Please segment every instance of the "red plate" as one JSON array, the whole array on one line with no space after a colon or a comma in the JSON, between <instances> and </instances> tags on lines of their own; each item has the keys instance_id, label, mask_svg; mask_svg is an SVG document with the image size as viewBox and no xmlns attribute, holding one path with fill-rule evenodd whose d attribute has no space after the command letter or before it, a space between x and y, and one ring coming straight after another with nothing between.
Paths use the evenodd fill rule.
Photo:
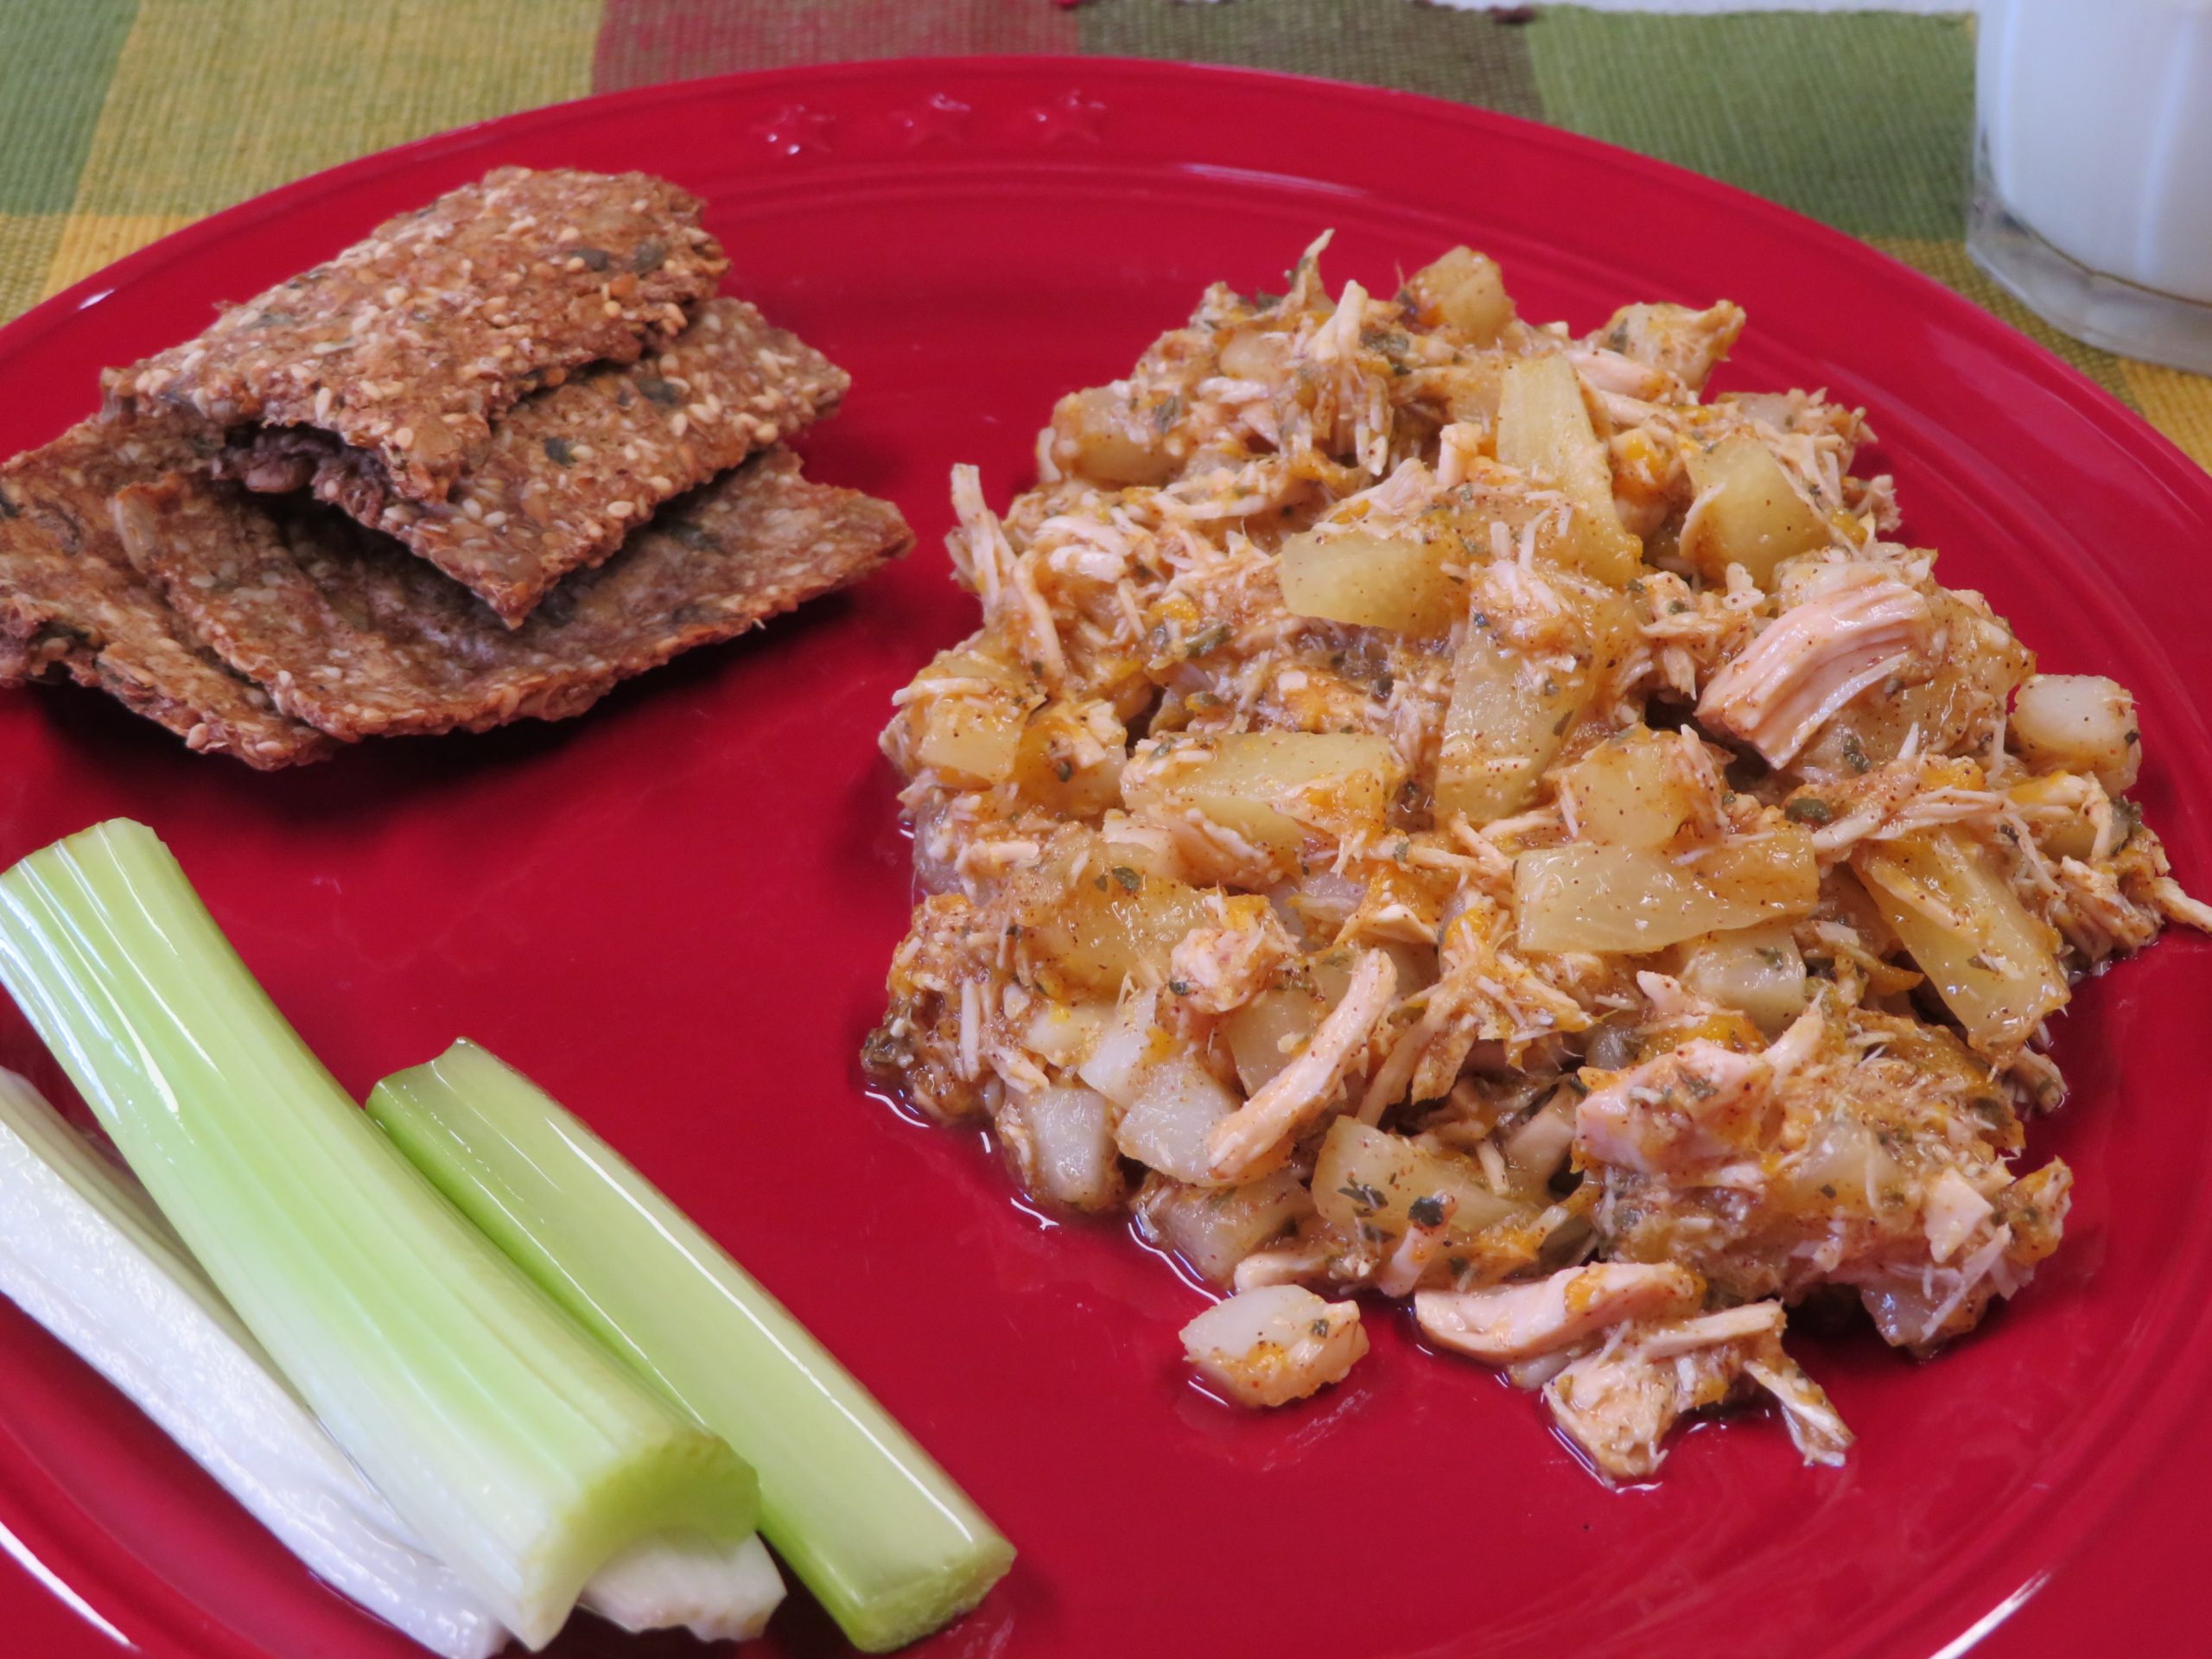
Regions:
<instances>
[{"instance_id":1,"label":"red plate","mask_svg":"<svg viewBox=\"0 0 2212 1659\"><path fill-rule=\"evenodd\" d=\"M872 745L892 690L973 619L939 550L949 465L979 461L995 501L1027 481L1033 435L1059 392L1114 378L1213 280L1270 287L1319 227L1338 228L1326 270L1379 288L1460 239L1498 255L1525 312L1590 327L1625 299L1740 300L1754 321L1726 377L1735 385L1821 385L1872 410L1916 539L1942 546L1948 580L1986 590L2054 669L2114 671L2140 697L2149 760L2140 796L2187 878L2212 884L2212 747L2190 693L2209 681L2212 482L2120 405L1990 317L1859 244L1715 183L1545 129L1412 97L1236 72L1107 60L876 63L702 82L588 101L438 137L286 188L137 254L0 334L0 452L35 443L93 404L95 372L190 334L217 300L246 295L496 162L652 168L700 191L736 263L730 283L853 371L848 410L808 445L815 474L899 499L924 550L863 589L630 687L579 723L371 747L290 775L199 758L93 695L55 690L0 699L0 854L10 859L107 814L137 815L168 837L251 964L346 1084L357 1089L467 1033L524 1067L597 1124L779 1293L961 1478L1023 1550L1014 1575L932 1655L1316 1655L1955 1656L1990 1632L1989 1652L2073 1655L2124 1631L2144 1651L2202 1648L2196 1585L2162 1564L2197 1526L2212 1439L2191 1398L2212 1355L2201 1056L2212 948L2179 937L2089 988L2059 1033L2075 1101L2033 1139L2079 1172L2067 1249L1985 1332L1930 1365L1907 1363L1862 1330L1802 1350L1862 1440L1842 1471L1805 1471L1764 1417L1684 1435L1656 1489L1609 1496L1552 1440L1535 1406L1474 1367L1419 1354L1394 1316L1347 1388L1271 1417L1229 1412L1185 1386L1174 1333L1202 1297L1112 1226L1053 1225L1022 1211L976 1138L907 1125L862 1092L855 1062L909 897L891 776ZM56 1658L107 1651L101 1622L153 1656L396 1656L412 1650L319 1587L137 1414L11 1309L0 1309L0 1542L76 1604L0 1568L0 1648ZM582 1620L560 1652L673 1655L690 1643L621 1641ZM778 1651L835 1651L817 1611L779 1615ZM10 1014L0 1059L56 1078Z\"/></svg>"}]
</instances>

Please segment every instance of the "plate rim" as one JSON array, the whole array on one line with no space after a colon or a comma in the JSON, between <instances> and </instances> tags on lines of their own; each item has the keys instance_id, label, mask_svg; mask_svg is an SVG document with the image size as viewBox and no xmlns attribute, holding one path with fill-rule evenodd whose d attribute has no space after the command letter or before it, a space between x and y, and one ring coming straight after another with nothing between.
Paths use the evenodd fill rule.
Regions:
<instances>
[{"instance_id":1,"label":"plate rim","mask_svg":"<svg viewBox=\"0 0 2212 1659\"><path fill-rule=\"evenodd\" d=\"M1048 94L1053 86L1128 76L1147 81L1249 82L1402 110L1569 156L1601 157L1656 180L1667 189L1801 238L1878 284L1904 284L1949 327L2038 382L2193 512L2212 523L2212 477L2146 419L2071 364L1938 280L1848 233L1728 183L1659 159L1524 118L1414 92L1245 67L1140 58L1041 54L873 60L741 72L596 93L430 134L309 174L195 220L71 285L0 328L0 368L25 346L67 326L77 313L175 257L392 170L459 155L515 135L550 133L567 123L693 102L705 104L802 86L875 82L902 77L975 76L1027 81ZM1941 1650L1947 1659L1989 1635L2008 1615L2007 1643L2045 1624L2039 1579L1984 1615ZM153 1604L194 1605L172 1587L131 1573L92 1567L91 1575L143 1618ZM203 1645L229 1637L184 1632L164 1618L160 1639L178 1652L233 1655L240 1649ZM2044 1578L2082 1572L2093 1540L2086 1537L2050 1563ZM1949 1612L1923 1612L1915 1624L1941 1624ZM2132 1489L2149 1478L2139 1471L2126 1477ZM2064 1639L2054 1627L2037 1632L2055 1643ZM2107 1493L2099 1507L2107 1512L2118 1498ZM2212 1338L2212 1319L2195 1334Z\"/></svg>"}]
</instances>

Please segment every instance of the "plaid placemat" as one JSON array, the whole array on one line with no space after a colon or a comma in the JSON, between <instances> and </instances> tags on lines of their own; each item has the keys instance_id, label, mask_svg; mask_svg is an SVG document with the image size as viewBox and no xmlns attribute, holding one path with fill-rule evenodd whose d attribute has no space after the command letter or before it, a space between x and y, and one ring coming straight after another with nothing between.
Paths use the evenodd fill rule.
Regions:
<instances>
[{"instance_id":1,"label":"plaid placemat","mask_svg":"<svg viewBox=\"0 0 2212 1659\"><path fill-rule=\"evenodd\" d=\"M1315 73L1421 92L1540 119L1701 170L1825 220L1931 274L2061 353L2212 467L2212 379L2120 359L2065 339L2031 316L1969 265L1961 242L1972 96L1972 40L1964 19L1894 15L1741 14L1691 17L1545 7L1496 16L1397 0L1234 0L1208 6L1125 0L0 0L0 317L6 317L191 219L333 162L438 130L598 90L799 62L931 54L1059 52L1209 60Z\"/></svg>"}]
</instances>

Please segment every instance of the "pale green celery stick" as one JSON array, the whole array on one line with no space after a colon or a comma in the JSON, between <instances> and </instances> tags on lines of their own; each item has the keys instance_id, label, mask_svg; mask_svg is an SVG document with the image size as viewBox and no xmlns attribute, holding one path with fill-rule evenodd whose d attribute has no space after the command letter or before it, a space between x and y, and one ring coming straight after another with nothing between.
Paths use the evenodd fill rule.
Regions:
<instances>
[{"instance_id":1,"label":"pale green celery stick","mask_svg":"<svg viewBox=\"0 0 2212 1659\"><path fill-rule=\"evenodd\" d=\"M328 1430L425 1546L531 1646L550 1640L595 1569L650 1535L690 1531L734 1542L755 1525L758 1494L750 1471L730 1450L646 1390L556 1309L397 1154L309 1052L237 957L164 846L145 826L118 819L55 843L0 874L0 975L159 1206L228 1302Z\"/></svg>"},{"instance_id":2,"label":"pale green celery stick","mask_svg":"<svg viewBox=\"0 0 2212 1659\"><path fill-rule=\"evenodd\" d=\"M763 1532L857 1646L884 1652L923 1636L975 1605L1009 1567L1014 1552L967 1497L826 1350L702 1230L612 1149L531 1082L475 1045L461 1041L438 1059L385 1080L372 1095L367 1110L414 1162L531 1276L647 1381L739 1449L760 1471Z\"/></svg>"},{"instance_id":3,"label":"pale green celery stick","mask_svg":"<svg viewBox=\"0 0 2212 1659\"><path fill-rule=\"evenodd\" d=\"M320 1578L446 1659L484 1659L507 1645L507 1635L489 1611L414 1538L288 1387L139 1187L62 1121L26 1078L0 1070L0 1291L113 1383Z\"/></svg>"}]
</instances>

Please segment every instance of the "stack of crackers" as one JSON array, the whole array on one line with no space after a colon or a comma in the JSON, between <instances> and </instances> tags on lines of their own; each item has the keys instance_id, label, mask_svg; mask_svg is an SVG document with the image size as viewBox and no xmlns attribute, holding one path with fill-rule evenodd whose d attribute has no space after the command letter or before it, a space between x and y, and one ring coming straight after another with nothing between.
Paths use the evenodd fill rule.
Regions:
<instances>
[{"instance_id":1,"label":"stack of crackers","mask_svg":"<svg viewBox=\"0 0 2212 1659\"><path fill-rule=\"evenodd\" d=\"M907 525L890 504L806 481L784 439L835 410L849 385L844 372L742 301L715 294L727 263L687 193L646 175L505 169L391 222L331 261L226 312L200 336L105 377L103 412L0 468L0 684L62 677L101 688L201 749L269 769L317 759L357 739L575 715L624 679L861 578L912 544Z\"/></svg>"}]
</instances>

